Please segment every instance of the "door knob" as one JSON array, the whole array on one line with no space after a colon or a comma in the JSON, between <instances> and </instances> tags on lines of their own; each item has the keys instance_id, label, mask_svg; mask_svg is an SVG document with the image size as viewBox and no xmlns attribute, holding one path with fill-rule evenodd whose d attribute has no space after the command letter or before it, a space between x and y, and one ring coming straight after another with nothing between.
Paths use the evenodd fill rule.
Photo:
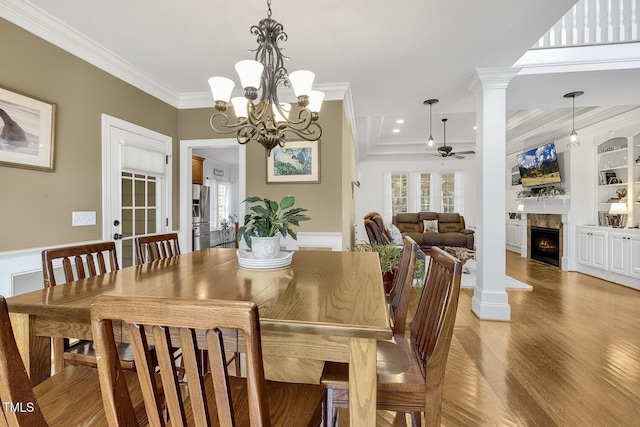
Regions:
<instances>
[{"instance_id":1,"label":"door knob","mask_svg":"<svg viewBox=\"0 0 640 427\"><path fill-rule=\"evenodd\" d=\"M116 233L113 235L113 239L115 240L119 240L122 239L122 234Z\"/></svg>"}]
</instances>

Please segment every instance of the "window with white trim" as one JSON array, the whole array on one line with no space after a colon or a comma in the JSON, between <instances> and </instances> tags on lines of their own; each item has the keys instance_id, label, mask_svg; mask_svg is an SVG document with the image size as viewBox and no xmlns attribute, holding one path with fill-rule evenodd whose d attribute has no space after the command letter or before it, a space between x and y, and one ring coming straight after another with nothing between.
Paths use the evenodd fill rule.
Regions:
<instances>
[{"instance_id":1,"label":"window with white trim","mask_svg":"<svg viewBox=\"0 0 640 427\"><path fill-rule=\"evenodd\" d=\"M392 215L399 213L407 212L409 199L408 196L408 174L391 174L391 199Z\"/></svg>"},{"instance_id":2,"label":"window with white trim","mask_svg":"<svg viewBox=\"0 0 640 427\"><path fill-rule=\"evenodd\" d=\"M464 190L465 172L461 171L452 172L426 172L390 173L386 175L385 189L385 214L394 215L398 213L426 211L437 212L453 212L464 215Z\"/></svg>"}]
</instances>

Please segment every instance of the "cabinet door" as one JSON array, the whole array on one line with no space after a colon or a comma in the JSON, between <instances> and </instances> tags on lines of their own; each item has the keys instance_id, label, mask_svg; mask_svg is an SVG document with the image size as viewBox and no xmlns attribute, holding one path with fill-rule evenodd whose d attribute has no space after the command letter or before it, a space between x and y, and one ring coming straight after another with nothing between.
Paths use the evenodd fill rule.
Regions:
<instances>
[{"instance_id":1,"label":"cabinet door","mask_svg":"<svg viewBox=\"0 0 640 427\"><path fill-rule=\"evenodd\" d=\"M516 223L514 224L513 225L513 245L519 248L521 248L523 244L522 233L522 227L520 223Z\"/></svg>"},{"instance_id":2,"label":"cabinet door","mask_svg":"<svg viewBox=\"0 0 640 427\"><path fill-rule=\"evenodd\" d=\"M627 242L629 249L629 268L628 272L629 276L633 277L640 278L640 237L634 237L636 236L630 238Z\"/></svg>"},{"instance_id":3,"label":"cabinet door","mask_svg":"<svg viewBox=\"0 0 640 427\"><path fill-rule=\"evenodd\" d=\"M591 241L592 247L591 256L591 265L594 267L606 270L607 268L607 246L606 233L598 232L591 232Z\"/></svg>"},{"instance_id":4,"label":"cabinet door","mask_svg":"<svg viewBox=\"0 0 640 427\"><path fill-rule=\"evenodd\" d=\"M203 165L204 158L196 156L192 156L192 183L202 185L204 180Z\"/></svg>"},{"instance_id":5,"label":"cabinet door","mask_svg":"<svg viewBox=\"0 0 640 427\"><path fill-rule=\"evenodd\" d=\"M590 266L591 264L591 236L589 232L585 231L579 231L578 236L578 262L582 264Z\"/></svg>"},{"instance_id":6,"label":"cabinet door","mask_svg":"<svg viewBox=\"0 0 640 427\"><path fill-rule=\"evenodd\" d=\"M629 262L628 261L627 237L622 235L612 234L609 237L609 271L621 274L626 275Z\"/></svg>"}]
</instances>

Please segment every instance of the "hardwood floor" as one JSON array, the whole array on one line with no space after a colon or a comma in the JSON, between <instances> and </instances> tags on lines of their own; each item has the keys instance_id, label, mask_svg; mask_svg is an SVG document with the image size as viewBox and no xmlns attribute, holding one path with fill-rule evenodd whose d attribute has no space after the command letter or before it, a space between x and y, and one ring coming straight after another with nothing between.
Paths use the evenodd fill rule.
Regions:
<instances>
[{"instance_id":1,"label":"hardwood floor","mask_svg":"<svg viewBox=\"0 0 640 427\"><path fill-rule=\"evenodd\" d=\"M533 291L508 290L512 322L480 321L471 311L472 290L462 289L454 335L450 351L445 380L442 426L640 426L640 292L626 287L574 272L569 272L507 252L507 274L533 286ZM397 425L393 414L379 411L378 426ZM348 425L348 413L341 412L341 426Z\"/></svg>"}]
</instances>

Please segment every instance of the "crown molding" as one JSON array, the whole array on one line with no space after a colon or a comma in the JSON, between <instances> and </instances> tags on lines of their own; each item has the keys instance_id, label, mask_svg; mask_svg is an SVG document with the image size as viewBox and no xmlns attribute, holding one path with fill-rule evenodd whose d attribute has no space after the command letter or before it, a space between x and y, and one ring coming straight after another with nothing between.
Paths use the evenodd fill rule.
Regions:
<instances>
[{"instance_id":1,"label":"crown molding","mask_svg":"<svg viewBox=\"0 0 640 427\"><path fill-rule=\"evenodd\" d=\"M31 33L112 75L157 98L177 108L179 104L179 97L176 91L131 64L109 50L90 39L61 21L26 1L12 0L0 0L0 16Z\"/></svg>"},{"instance_id":2,"label":"crown molding","mask_svg":"<svg viewBox=\"0 0 640 427\"><path fill-rule=\"evenodd\" d=\"M510 81L517 75L520 70L519 68L509 67L511 68L477 68L464 84L464 88L476 94L483 90L496 89L506 89Z\"/></svg>"}]
</instances>

